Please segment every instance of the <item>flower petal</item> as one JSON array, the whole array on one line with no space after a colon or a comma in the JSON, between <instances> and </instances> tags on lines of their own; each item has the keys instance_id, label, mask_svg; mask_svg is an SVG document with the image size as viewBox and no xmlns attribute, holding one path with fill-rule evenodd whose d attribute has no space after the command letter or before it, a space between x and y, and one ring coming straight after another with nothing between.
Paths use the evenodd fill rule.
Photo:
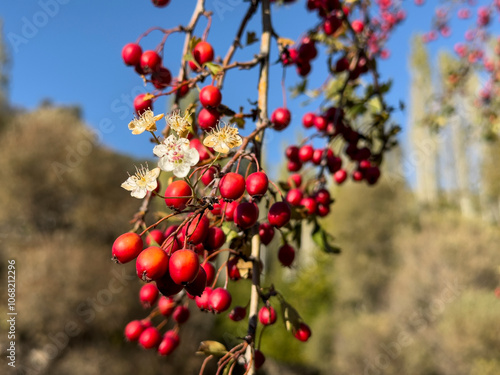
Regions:
<instances>
[{"instance_id":1,"label":"flower petal","mask_svg":"<svg viewBox=\"0 0 500 375\"><path fill-rule=\"evenodd\" d=\"M185 163L181 163L181 164L176 165L174 169L173 170L173 174L177 177L181 177L179 178L185 177L187 176L190 170L190 166L189 165Z\"/></svg>"}]
</instances>

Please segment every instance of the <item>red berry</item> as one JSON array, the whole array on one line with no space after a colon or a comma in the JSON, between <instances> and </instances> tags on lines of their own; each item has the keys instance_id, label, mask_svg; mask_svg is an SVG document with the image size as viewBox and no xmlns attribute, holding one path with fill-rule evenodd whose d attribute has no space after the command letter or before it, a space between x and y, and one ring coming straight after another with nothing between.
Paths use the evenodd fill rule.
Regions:
<instances>
[{"instance_id":1,"label":"red berry","mask_svg":"<svg viewBox=\"0 0 500 375\"><path fill-rule=\"evenodd\" d=\"M229 172L222 177L219 183L219 189L222 197L227 200L234 200L240 198L244 194L245 190L245 180L243 176L237 173Z\"/></svg>"},{"instance_id":2,"label":"red berry","mask_svg":"<svg viewBox=\"0 0 500 375\"><path fill-rule=\"evenodd\" d=\"M272 113L271 118L271 123L273 124L273 128L276 130L282 130L284 129L290 124L291 120L291 115L290 111L286 108L278 108Z\"/></svg>"},{"instance_id":3,"label":"red berry","mask_svg":"<svg viewBox=\"0 0 500 375\"><path fill-rule=\"evenodd\" d=\"M182 249L173 253L170 258L169 265L169 270L170 276L174 282L178 284L185 285L190 283L194 281L198 274L199 270L199 260L198 256L194 251L187 249Z\"/></svg>"},{"instance_id":4,"label":"red berry","mask_svg":"<svg viewBox=\"0 0 500 375\"><path fill-rule=\"evenodd\" d=\"M209 302L209 306L214 312L219 313L226 311L230 307L232 300L231 294L227 290L223 288L217 288L210 293Z\"/></svg>"},{"instance_id":5,"label":"red berry","mask_svg":"<svg viewBox=\"0 0 500 375\"><path fill-rule=\"evenodd\" d=\"M347 178L347 173L344 169L340 169L334 174L334 178L337 183L338 184L342 184Z\"/></svg>"},{"instance_id":6,"label":"red berry","mask_svg":"<svg viewBox=\"0 0 500 375\"><path fill-rule=\"evenodd\" d=\"M123 264L131 261L137 257L141 252L143 248L143 242L141 238L138 234L129 232L121 235L115 240L113 244L112 249L113 260Z\"/></svg>"},{"instance_id":7,"label":"red berry","mask_svg":"<svg viewBox=\"0 0 500 375\"><path fill-rule=\"evenodd\" d=\"M331 35L335 33L340 27L342 23L342 20L337 17L337 15L331 15L324 21L323 25L323 29L326 35Z\"/></svg>"},{"instance_id":8,"label":"red berry","mask_svg":"<svg viewBox=\"0 0 500 375\"><path fill-rule=\"evenodd\" d=\"M374 185L378 180L380 176L380 171L378 167L374 166L367 168L367 169L365 173L365 177L369 185Z\"/></svg>"},{"instance_id":9,"label":"red berry","mask_svg":"<svg viewBox=\"0 0 500 375\"><path fill-rule=\"evenodd\" d=\"M205 170L202 175L201 178L202 183L206 186L208 186L213 180L217 172L217 169L213 166L211 166L211 167Z\"/></svg>"},{"instance_id":10,"label":"red berry","mask_svg":"<svg viewBox=\"0 0 500 375\"><path fill-rule=\"evenodd\" d=\"M168 207L179 211L184 209L191 198L190 197L192 194L192 190L190 186L186 182L182 180L178 180L171 183L168 186L165 191L165 202ZM174 198L176 197L184 197L182 198Z\"/></svg>"},{"instance_id":11,"label":"red berry","mask_svg":"<svg viewBox=\"0 0 500 375\"><path fill-rule=\"evenodd\" d=\"M270 224L278 228L280 228L287 224L290 220L291 216L291 210L287 202L275 202L270 208L268 215L268 220Z\"/></svg>"},{"instance_id":12,"label":"red berry","mask_svg":"<svg viewBox=\"0 0 500 375\"><path fill-rule=\"evenodd\" d=\"M263 364L264 364L266 359L264 355L261 351L257 350L255 350L254 353L255 369L257 369L261 368Z\"/></svg>"},{"instance_id":13,"label":"red berry","mask_svg":"<svg viewBox=\"0 0 500 375\"><path fill-rule=\"evenodd\" d=\"M173 88L177 89L176 90L176 92L179 98L186 96L189 91L189 86L186 81L180 82L176 79L174 79L172 83Z\"/></svg>"},{"instance_id":14,"label":"red berry","mask_svg":"<svg viewBox=\"0 0 500 375\"><path fill-rule=\"evenodd\" d=\"M287 244L285 244L279 248L278 254L278 258L281 264L286 267L290 267L294 260L295 256L295 249L291 246Z\"/></svg>"},{"instance_id":15,"label":"red berry","mask_svg":"<svg viewBox=\"0 0 500 375\"><path fill-rule=\"evenodd\" d=\"M177 347L179 343L180 342L172 337L165 336L159 345L158 349L158 353L163 356L166 356L172 353Z\"/></svg>"},{"instance_id":16,"label":"red berry","mask_svg":"<svg viewBox=\"0 0 500 375\"><path fill-rule=\"evenodd\" d=\"M159 294L159 292L157 288L154 284L146 284L141 287L139 295L139 298L142 304L145 308L149 308L153 306L158 298Z\"/></svg>"},{"instance_id":17,"label":"red berry","mask_svg":"<svg viewBox=\"0 0 500 375\"><path fill-rule=\"evenodd\" d=\"M313 147L310 145L305 145L301 147L299 151L299 158L301 162L306 162L310 160L312 158L314 151Z\"/></svg>"},{"instance_id":18,"label":"red berry","mask_svg":"<svg viewBox=\"0 0 500 375\"><path fill-rule=\"evenodd\" d=\"M260 310L258 314L258 317L261 324L266 325L271 325L275 323L277 318L277 315L275 309L271 306L263 306Z\"/></svg>"},{"instance_id":19,"label":"red berry","mask_svg":"<svg viewBox=\"0 0 500 375\"><path fill-rule=\"evenodd\" d=\"M134 100L134 108L137 115L141 114L147 110L152 110L152 101L151 99L147 99L145 100L144 98L146 94L138 94Z\"/></svg>"},{"instance_id":20,"label":"red berry","mask_svg":"<svg viewBox=\"0 0 500 375\"><path fill-rule=\"evenodd\" d=\"M173 311L176 305L176 303L173 298L169 297L161 296L158 302L158 308L161 314L165 316L169 316Z\"/></svg>"},{"instance_id":21,"label":"red berry","mask_svg":"<svg viewBox=\"0 0 500 375\"><path fill-rule=\"evenodd\" d=\"M222 209L224 211L225 215L225 220L228 221L233 221L234 219L234 214L237 207L239 203L236 201L232 201L234 202L223 202Z\"/></svg>"},{"instance_id":22,"label":"red berry","mask_svg":"<svg viewBox=\"0 0 500 375\"><path fill-rule=\"evenodd\" d=\"M219 227L209 227L207 236L204 241L204 244L207 249L207 250L212 251L219 249L225 242L226 240L226 236L222 229Z\"/></svg>"},{"instance_id":23,"label":"red berry","mask_svg":"<svg viewBox=\"0 0 500 375\"><path fill-rule=\"evenodd\" d=\"M220 116L219 112L215 109L211 109L203 108L198 114L198 124L202 130L208 131L214 128L217 124L219 120Z\"/></svg>"},{"instance_id":24,"label":"red berry","mask_svg":"<svg viewBox=\"0 0 500 375\"><path fill-rule=\"evenodd\" d=\"M196 138L193 138L190 142L190 146L191 148L195 148L198 152L200 156L200 159L201 161L206 160L210 158L210 156L206 147L202 144L200 140Z\"/></svg>"},{"instance_id":25,"label":"red berry","mask_svg":"<svg viewBox=\"0 0 500 375\"><path fill-rule=\"evenodd\" d=\"M304 206L306 210L306 214L309 215L314 215L314 212L315 214L317 204L315 199L311 197L306 197L301 200L300 205Z\"/></svg>"},{"instance_id":26,"label":"red berry","mask_svg":"<svg viewBox=\"0 0 500 375\"><path fill-rule=\"evenodd\" d=\"M209 310L210 308L209 303L209 299L212 292L212 288L210 287L206 287L201 296L199 296L195 297L195 302L199 309L204 310Z\"/></svg>"},{"instance_id":27,"label":"red berry","mask_svg":"<svg viewBox=\"0 0 500 375\"><path fill-rule=\"evenodd\" d=\"M145 328L141 321L137 320L135 320L128 323L125 328L125 336L128 341L137 341L144 330Z\"/></svg>"},{"instance_id":28,"label":"red berry","mask_svg":"<svg viewBox=\"0 0 500 375\"><path fill-rule=\"evenodd\" d=\"M362 172L358 170L356 170L352 172L352 179L357 182L361 181L363 178L364 177Z\"/></svg>"},{"instance_id":29,"label":"red berry","mask_svg":"<svg viewBox=\"0 0 500 375\"><path fill-rule=\"evenodd\" d=\"M299 174L292 174L288 179L288 185L292 188L299 188L302 183L302 176Z\"/></svg>"},{"instance_id":30,"label":"red berry","mask_svg":"<svg viewBox=\"0 0 500 375\"><path fill-rule=\"evenodd\" d=\"M316 210L316 214L321 217L325 217L326 216L330 213L330 209L329 205L318 204Z\"/></svg>"},{"instance_id":31,"label":"red berry","mask_svg":"<svg viewBox=\"0 0 500 375\"><path fill-rule=\"evenodd\" d=\"M292 161L298 161L299 159L299 149L298 147L293 145L293 146L288 146L285 153L287 158Z\"/></svg>"},{"instance_id":32,"label":"red berry","mask_svg":"<svg viewBox=\"0 0 500 375\"><path fill-rule=\"evenodd\" d=\"M221 104L222 96L221 92L220 91L217 87L213 86L205 86L205 87L201 89L199 96L200 102L204 107L217 107Z\"/></svg>"},{"instance_id":33,"label":"red berry","mask_svg":"<svg viewBox=\"0 0 500 375\"><path fill-rule=\"evenodd\" d=\"M315 128L319 131L324 131L327 129L328 123L328 122L325 116L316 116L314 120L314 124Z\"/></svg>"},{"instance_id":34,"label":"red berry","mask_svg":"<svg viewBox=\"0 0 500 375\"><path fill-rule=\"evenodd\" d=\"M297 68L296 70L298 75L299 75L303 77L307 76L310 72L311 70L311 66L309 62L304 60L305 61L301 61L297 62Z\"/></svg>"},{"instance_id":35,"label":"red berry","mask_svg":"<svg viewBox=\"0 0 500 375\"><path fill-rule=\"evenodd\" d=\"M322 149L318 149L314 150L311 160L315 165L320 165L323 158L324 150Z\"/></svg>"},{"instance_id":36,"label":"red berry","mask_svg":"<svg viewBox=\"0 0 500 375\"><path fill-rule=\"evenodd\" d=\"M206 286L207 282L207 275L204 268L200 266L198 274L194 281L185 287L186 292L192 297L197 296L201 296Z\"/></svg>"},{"instance_id":37,"label":"red berry","mask_svg":"<svg viewBox=\"0 0 500 375\"><path fill-rule=\"evenodd\" d=\"M166 272L164 276L160 279L155 281L157 282L156 283L157 287L162 295L167 297L172 296L180 292L183 288L183 286L175 283L170 276L169 272Z\"/></svg>"},{"instance_id":38,"label":"red berry","mask_svg":"<svg viewBox=\"0 0 500 375\"><path fill-rule=\"evenodd\" d=\"M300 205L303 198L303 193L300 189L296 188L289 190L286 196L286 200L290 205L294 206L298 206Z\"/></svg>"},{"instance_id":39,"label":"red berry","mask_svg":"<svg viewBox=\"0 0 500 375\"><path fill-rule=\"evenodd\" d=\"M311 335L311 331L308 325L304 323L300 323L299 328L295 330L294 335L299 341L306 342L309 338Z\"/></svg>"},{"instance_id":40,"label":"red berry","mask_svg":"<svg viewBox=\"0 0 500 375\"><path fill-rule=\"evenodd\" d=\"M163 89L169 86L171 82L172 78L170 71L166 68L164 67L160 67L157 71L153 72L151 76L151 81L155 88L159 89Z\"/></svg>"},{"instance_id":41,"label":"red berry","mask_svg":"<svg viewBox=\"0 0 500 375\"><path fill-rule=\"evenodd\" d=\"M292 172L296 172L300 170L302 166L302 163L299 159L298 161L290 160L287 165L287 167L288 171Z\"/></svg>"},{"instance_id":42,"label":"red berry","mask_svg":"<svg viewBox=\"0 0 500 375\"><path fill-rule=\"evenodd\" d=\"M184 306L177 306L174 310L172 316L175 321L180 324L182 324L186 322L189 318L190 314L190 312L188 308Z\"/></svg>"},{"instance_id":43,"label":"red berry","mask_svg":"<svg viewBox=\"0 0 500 375\"><path fill-rule=\"evenodd\" d=\"M338 73L342 72L348 69L350 64L348 59L344 57L342 58L340 58L336 63L335 71Z\"/></svg>"},{"instance_id":44,"label":"red berry","mask_svg":"<svg viewBox=\"0 0 500 375\"><path fill-rule=\"evenodd\" d=\"M141 252L137 258L136 263L136 269L138 277L144 281L158 280L168 271L169 263L169 258L167 254L159 247L153 246L145 249Z\"/></svg>"},{"instance_id":45,"label":"red berry","mask_svg":"<svg viewBox=\"0 0 500 375\"><path fill-rule=\"evenodd\" d=\"M214 57L214 51L211 45L207 42L202 41L198 43L193 49L192 54L198 65L203 66L207 62L211 62ZM198 68L194 62L190 61L189 64L192 70L197 70Z\"/></svg>"},{"instance_id":46,"label":"red berry","mask_svg":"<svg viewBox=\"0 0 500 375\"><path fill-rule=\"evenodd\" d=\"M163 231L162 231L158 229L154 229L149 232L146 238L146 243L148 246L155 245L162 245L163 242L165 238L164 235Z\"/></svg>"},{"instance_id":47,"label":"red berry","mask_svg":"<svg viewBox=\"0 0 500 375\"><path fill-rule=\"evenodd\" d=\"M264 245L268 245L272 240L274 236L274 228L268 223L263 223L259 225L259 235L261 239L261 241Z\"/></svg>"},{"instance_id":48,"label":"red berry","mask_svg":"<svg viewBox=\"0 0 500 375\"><path fill-rule=\"evenodd\" d=\"M228 315L229 318L235 322L243 320L246 316L246 314L247 312L245 307L237 306L235 307L234 307Z\"/></svg>"},{"instance_id":49,"label":"red berry","mask_svg":"<svg viewBox=\"0 0 500 375\"><path fill-rule=\"evenodd\" d=\"M152 0L152 3L157 7L164 7L168 5L170 1L171 0Z\"/></svg>"},{"instance_id":50,"label":"red berry","mask_svg":"<svg viewBox=\"0 0 500 375\"><path fill-rule=\"evenodd\" d=\"M239 227L243 229L247 229L253 226L257 222L259 214L259 210L257 205L253 202L244 202L239 204L236 208L234 215L234 221Z\"/></svg>"},{"instance_id":51,"label":"red berry","mask_svg":"<svg viewBox=\"0 0 500 375\"><path fill-rule=\"evenodd\" d=\"M122 58L125 64L131 66L135 66L139 64L141 59L142 51L141 47L137 44L133 43L128 43L123 47L122 52Z\"/></svg>"},{"instance_id":52,"label":"red berry","mask_svg":"<svg viewBox=\"0 0 500 375\"><path fill-rule=\"evenodd\" d=\"M316 115L314 113L310 112L304 115L302 119L303 126L306 128L310 128L310 127L314 126L314 123Z\"/></svg>"},{"instance_id":53,"label":"red berry","mask_svg":"<svg viewBox=\"0 0 500 375\"><path fill-rule=\"evenodd\" d=\"M146 349L150 349L155 348L159 345L161 340L161 336L158 330L154 327L149 327L144 330L141 334L139 338L139 344L145 348Z\"/></svg>"},{"instance_id":54,"label":"red berry","mask_svg":"<svg viewBox=\"0 0 500 375\"><path fill-rule=\"evenodd\" d=\"M342 159L339 157L334 155L332 151L331 155L330 156L330 152L328 152L327 157L327 166L330 172L333 173L337 172L341 168L342 164Z\"/></svg>"},{"instance_id":55,"label":"red berry","mask_svg":"<svg viewBox=\"0 0 500 375\"><path fill-rule=\"evenodd\" d=\"M315 199L318 204L329 205L331 200L330 194L329 191L323 188L324 189L320 189L315 195Z\"/></svg>"},{"instance_id":56,"label":"red berry","mask_svg":"<svg viewBox=\"0 0 500 375\"><path fill-rule=\"evenodd\" d=\"M209 219L204 215L202 216L197 216L188 224L190 225L185 225L182 231L183 234L188 237L188 242L195 245L202 243L205 239L208 233L209 227Z\"/></svg>"},{"instance_id":57,"label":"red berry","mask_svg":"<svg viewBox=\"0 0 500 375\"><path fill-rule=\"evenodd\" d=\"M213 264L209 262L206 261L200 266L204 268L207 278L206 284L209 285L213 284L213 282L215 278L215 268Z\"/></svg>"},{"instance_id":58,"label":"red berry","mask_svg":"<svg viewBox=\"0 0 500 375\"><path fill-rule=\"evenodd\" d=\"M227 263L228 274L230 279L234 281L237 281L241 279L241 275L238 266L239 259L238 257L234 257L230 259L229 259Z\"/></svg>"},{"instance_id":59,"label":"red berry","mask_svg":"<svg viewBox=\"0 0 500 375\"><path fill-rule=\"evenodd\" d=\"M140 65L143 70L147 73L151 73L157 71L161 66L161 58L155 51L149 50L144 52L143 52L140 59Z\"/></svg>"},{"instance_id":60,"label":"red berry","mask_svg":"<svg viewBox=\"0 0 500 375\"><path fill-rule=\"evenodd\" d=\"M263 195L267 192L269 181L267 175L263 172L256 172L249 175L246 180L246 191L252 196L259 196Z\"/></svg>"},{"instance_id":61,"label":"red berry","mask_svg":"<svg viewBox=\"0 0 500 375\"><path fill-rule=\"evenodd\" d=\"M362 33L364 29L364 25L363 21L359 20L355 20L353 21L352 21L351 25L354 31L359 34L360 33Z\"/></svg>"}]
</instances>

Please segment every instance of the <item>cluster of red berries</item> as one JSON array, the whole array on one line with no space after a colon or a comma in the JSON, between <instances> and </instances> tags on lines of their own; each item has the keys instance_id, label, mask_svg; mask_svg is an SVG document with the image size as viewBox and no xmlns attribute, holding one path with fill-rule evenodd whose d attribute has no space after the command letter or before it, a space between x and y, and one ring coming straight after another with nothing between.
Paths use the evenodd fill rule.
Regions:
<instances>
[{"instance_id":1,"label":"cluster of red berries","mask_svg":"<svg viewBox=\"0 0 500 375\"><path fill-rule=\"evenodd\" d=\"M199 111L197 119L199 127L204 131L208 131L214 128L218 123L220 118L220 114L217 108L221 103L222 99L222 95L220 90L214 86L211 85L203 87L200 91L199 98L200 103L204 107Z\"/></svg>"},{"instance_id":2,"label":"cluster of red berries","mask_svg":"<svg viewBox=\"0 0 500 375\"><path fill-rule=\"evenodd\" d=\"M281 60L283 65L288 66L293 64L296 65L297 72L300 76L305 77L310 73L311 69L311 61L316 58L318 53L316 48L315 41L309 37L303 37L298 47L286 49L282 52L281 56Z\"/></svg>"},{"instance_id":3,"label":"cluster of red berries","mask_svg":"<svg viewBox=\"0 0 500 375\"><path fill-rule=\"evenodd\" d=\"M134 67L137 74L142 76L158 90L164 90L167 88L171 88L176 91L179 97L183 97L189 92L189 87L187 82L183 82L179 83L176 79L172 80L171 72L167 68L163 66L162 59L158 51L152 50L143 51L141 47L138 43L127 43L122 50L122 58L125 64ZM214 51L211 45L207 42L203 41L199 41L193 48L191 52L193 60L188 62L190 67L193 71L198 71L203 68L203 64L213 61L214 55ZM203 125L199 125L204 129L214 127L219 118L219 116L215 109L220 103L220 101L214 106L215 101L214 92L205 94L207 101L205 112L203 112L201 121ZM148 109L152 110L152 99L145 97L145 94L139 94L134 100L134 109L138 115ZM168 4L168 1L152 1L158 6L164 6ZM162 49L159 45L158 49Z\"/></svg>"}]
</instances>

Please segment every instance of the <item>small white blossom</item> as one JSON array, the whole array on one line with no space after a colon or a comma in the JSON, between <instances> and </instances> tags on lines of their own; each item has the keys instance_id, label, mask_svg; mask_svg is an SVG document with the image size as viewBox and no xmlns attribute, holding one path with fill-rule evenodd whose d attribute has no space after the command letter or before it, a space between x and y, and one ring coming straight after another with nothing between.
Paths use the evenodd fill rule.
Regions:
<instances>
[{"instance_id":1,"label":"small white blossom","mask_svg":"<svg viewBox=\"0 0 500 375\"><path fill-rule=\"evenodd\" d=\"M232 148L240 146L242 143L242 138L238 133L238 129L234 127L227 125L221 128L219 123L215 129L204 139L203 144L208 147L212 147L216 151L222 153L228 153Z\"/></svg>"},{"instance_id":2,"label":"small white blossom","mask_svg":"<svg viewBox=\"0 0 500 375\"><path fill-rule=\"evenodd\" d=\"M150 171L147 166L145 167L141 166L139 170L136 166L136 174L132 176L129 175L129 178L120 186L126 190L131 191L131 196L136 198L141 199L145 197L148 191L154 191L157 187L157 179L160 173L160 168L155 168Z\"/></svg>"},{"instance_id":3,"label":"small white blossom","mask_svg":"<svg viewBox=\"0 0 500 375\"><path fill-rule=\"evenodd\" d=\"M132 134L140 134L146 131L155 131L157 130L156 126L156 122L164 117L164 114L156 115L150 110L146 110L141 114L139 118L135 118L130 122L128 126L129 130L132 130Z\"/></svg>"},{"instance_id":4,"label":"small white blossom","mask_svg":"<svg viewBox=\"0 0 500 375\"><path fill-rule=\"evenodd\" d=\"M161 169L165 171L172 171L176 177L183 177L187 176L192 166L196 165L199 160L199 154L197 150L191 147L190 149L189 140L185 138L176 138L175 135L170 135L161 144L154 147L153 152L156 156L160 157L160 160L158 164Z\"/></svg>"}]
</instances>

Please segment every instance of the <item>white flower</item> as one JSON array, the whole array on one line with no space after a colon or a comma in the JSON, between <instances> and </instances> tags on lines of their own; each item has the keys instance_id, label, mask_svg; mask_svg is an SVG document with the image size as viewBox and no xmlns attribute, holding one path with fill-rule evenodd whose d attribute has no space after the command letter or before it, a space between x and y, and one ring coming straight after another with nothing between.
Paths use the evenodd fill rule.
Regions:
<instances>
[{"instance_id":1,"label":"white flower","mask_svg":"<svg viewBox=\"0 0 500 375\"><path fill-rule=\"evenodd\" d=\"M180 111L176 111L166 118L166 121L170 128L177 133L179 137L183 138L187 136L191 128L190 115L189 111L186 111L184 117L180 117Z\"/></svg>"},{"instance_id":2,"label":"white flower","mask_svg":"<svg viewBox=\"0 0 500 375\"><path fill-rule=\"evenodd\" d=\"M185 138L176 138L175 135L170 135L161 144L154 147L153 152L156 156L160 157L160 160L158 164L161 169L165 171L172 171L176 177L184 177L188 175L190 168L198 163L199 159L199 154L197 150L191 147L190 149L189 140Z\"/></svg>"},{"instance_id":3,"label":"white flower","mask_svg":"<svg viewBox=\"0 0 500 375\"><path fill-rule=\"evenodd\" d=\"M216 151L222 153L228 153L231 148L237 147L242 144L242 138L238 133L238 129L234 127L227 125L221 128L219 123L216 128L204 139L203 144L208 147L212 147Z\"/></svg>"},{"instance_id":4,"label":"white flower","mask_svg":"<svg viewBox=\"0 0 500 375\"><path fill-rule=\"evenodd\" d=\"M131 196L141 199L145 197L148 191L154 191L157 187L157 179L160 173L160 168L155 168L150 171L147 166L145 167L141 166L139 170L136 166L136 174L132 176L129 175L129 178L120 186L126 190L131 191Z\"/></svg>"},{"instance_id":5,"label":"white flower","mask_svg":"<svg viewBox=\"0 0 500 375\"><path fill-rule=\"evenodd\" d=\"M164 117L164 114L162 114L155 116L151 110L146 110L141 114L139 118L135 118L130 122L128 126L129 130L132 130L132 134L140 134L146 131L155 131L157 130L156 126L156 122Z\"/></svg>"}]
</instances>

